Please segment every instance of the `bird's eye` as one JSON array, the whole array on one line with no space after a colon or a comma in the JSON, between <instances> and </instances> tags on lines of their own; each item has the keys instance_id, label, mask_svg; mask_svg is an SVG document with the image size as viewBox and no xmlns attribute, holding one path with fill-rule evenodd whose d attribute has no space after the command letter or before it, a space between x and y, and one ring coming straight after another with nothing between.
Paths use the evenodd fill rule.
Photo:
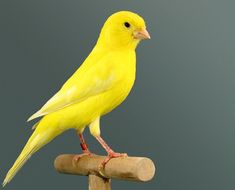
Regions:
<instances>
[{"instance_id":1,"label":"bird's eye","mask_svg":"<svg viewBox=\"0 0 235 190\"><path fill-rule=\"evenodd\" d=\"M130 23L129 22L125 22L124 25L127 29L128 28L130 27Z\"/></svg>"}]
</instances>

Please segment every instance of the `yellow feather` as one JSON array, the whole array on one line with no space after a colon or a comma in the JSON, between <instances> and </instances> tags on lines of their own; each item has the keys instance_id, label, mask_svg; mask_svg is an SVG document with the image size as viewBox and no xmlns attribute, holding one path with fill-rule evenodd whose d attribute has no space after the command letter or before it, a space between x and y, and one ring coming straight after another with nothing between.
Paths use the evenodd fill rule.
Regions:
<instances>
[{"instance_id":1,"label":"yellow feather","mask_svg":"<svg viewBox=\"0 0 235 190\"><path fill-rule=\"evenodd\" d=\"M82 131L84 127L90 125L91 133L96 136L100 134L99 123L99 118L103 115L109 112L119 105L128 95L133 85L135 78L136 58L135 49L140 40L133 36L136 31L146 28L144 21L141 17L134 13L126 11L121 11L110 16L105 23L101 31L98 41L94 48L81 66L62 87L41 109L30 117L29 120L43 116L39 123L35 125L35 130L25 146L23 150L8 173L3 183L3 187L13 178L16 173L31 156L36 151L66 130L73 128ZM126 22L130 23L131 27L127 27L123 24Z\"/></svg>"}]
</instances>

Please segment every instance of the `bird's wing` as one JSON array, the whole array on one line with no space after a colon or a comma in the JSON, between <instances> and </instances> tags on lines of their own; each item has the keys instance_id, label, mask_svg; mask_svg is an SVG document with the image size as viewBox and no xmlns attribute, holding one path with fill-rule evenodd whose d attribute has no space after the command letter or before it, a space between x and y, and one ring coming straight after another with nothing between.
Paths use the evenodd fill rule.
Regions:
<instances>
[{"instance_id":1,"label":"bird's wing","mask_svg":"<svg viewBox=\"0 0 235 190\"><path fill-rule=\"evenodd\" d=\"M117 70L112 68L118 64L113 64L113 60L111 59L104 58L98 62L93 65L84 65L79 68L74 74L63 86L43 107L29 118L28 121L30 121L34 119L54 112L69 106L76 103L86 100L88 98L104 92L108 90L114 86L120 79L120 73L117 74Z\"/></svg>"}]
</instances>

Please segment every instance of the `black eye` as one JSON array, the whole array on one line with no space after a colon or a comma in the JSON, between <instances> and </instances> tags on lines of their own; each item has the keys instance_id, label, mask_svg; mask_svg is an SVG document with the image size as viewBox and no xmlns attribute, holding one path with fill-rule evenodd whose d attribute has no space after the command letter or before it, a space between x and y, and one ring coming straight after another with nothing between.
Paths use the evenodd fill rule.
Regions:
<instances>
[{"instance_id":1,"label":"black eye","mask_svg":"<svg viewBox=\"0 0 235 190\"><path fill-rule=\"evenodd\" d=\"M124 24L126 28L129 28L130 27L130 23L129 22L125 22Z\"/></svg>"}]
</instances>

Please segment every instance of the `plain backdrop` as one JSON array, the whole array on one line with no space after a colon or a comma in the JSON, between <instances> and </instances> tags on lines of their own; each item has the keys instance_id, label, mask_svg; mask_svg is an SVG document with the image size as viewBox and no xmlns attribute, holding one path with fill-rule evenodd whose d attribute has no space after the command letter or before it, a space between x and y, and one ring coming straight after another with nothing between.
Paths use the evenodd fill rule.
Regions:
<instances>
[{"instance_id":1,"label":"plain backdrop","mask_svg":"<svg viewBox=\"0 0 235 190\"><path fill-rule=\"evenodd\" d=\"M137 50L137 78L133 89L126 101L119 107L101 119L101 124L102 135L114 150L127 153L132 156L145 156L151 158L159 168L152 181L145 183L128 182L113 180L112 185L113 189L186 190L221 190L230 190L235 188L235 116L235 51L235 36L234 13L235 1L223 0L159 0L131 1L121 0L117 1L103 0L96 1L92 0L81 1L77 0L0 0L0 112L1 116L0 127L0 180L4 179L6 173L13 163L32 132L31 127L34 122L26 123L26 119L49 99L79 66L95 44L101 27L108 16L113 13L120 10L130 10L138 13L144 17L152 39L141 43ZM58 174L53 167L54 158L61 153L81 153L79 142L74 131L68 131L57 138L34 155L5 189L30 189L39 190L44 189L71 190L87 189L87 178L83 177ZM85 135L91 150L100 154L105 154L102 148L86 130Z\"/></svg>"}]
</instances>

